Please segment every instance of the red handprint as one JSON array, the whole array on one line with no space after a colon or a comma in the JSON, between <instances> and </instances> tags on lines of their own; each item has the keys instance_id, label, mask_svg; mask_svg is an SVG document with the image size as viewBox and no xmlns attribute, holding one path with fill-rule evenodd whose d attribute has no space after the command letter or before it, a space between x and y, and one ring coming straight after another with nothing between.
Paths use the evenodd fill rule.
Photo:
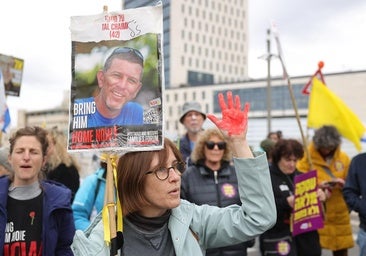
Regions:
<instances>
[{"instance_id":1,"label":"red handprint","mask_svg":"<svg viewBox=\"0 0 366 256\"><path fill-rule=\"evenodd\" d=\"M219 104L221 108L222 114L222 120L219 119L215 116L211 114L207 115L207 116L216 126L222 130L227 131L228 135L237 135L241 134L247 130L248 112L250 107L250 103L246 103L243 111L241 110L241 106L240 97L237 95L235 95L235 104L234 104L232 92L228 90L227 95L227 105L225 102L224 96L221 92L218 96Z\"/></svg>"}]
</instances>

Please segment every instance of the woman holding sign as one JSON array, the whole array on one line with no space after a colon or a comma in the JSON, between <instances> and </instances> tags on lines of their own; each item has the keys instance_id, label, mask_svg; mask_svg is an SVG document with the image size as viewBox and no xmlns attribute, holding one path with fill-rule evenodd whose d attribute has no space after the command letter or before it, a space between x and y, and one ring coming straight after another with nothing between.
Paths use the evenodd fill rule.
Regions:
<instances>
[{"instance_id":1,"label":"woman holding sign","mask_svg":"<svg viewBox=\"0 0 366 256\"><path fill-rule=\"evenodd\" d=\"M260 237L260 248L262 255L277 255L300 256L321 256L321 249L319 241L319 236L316 230L305 233L295 236L292 235L292 230L291 226L292 216L295 201L294 190L295 189L294 182L295 175L301 174L296 168L297 161L303 157L304 153L302 144L296 140L292 139L281 139L276 143L272 152L272 164L270 168L270 172L277 211L277 221L274 227L264 233ZM325 195L319 189L318 194L321 199L325 199Z\"/></svg>"},{"instance_id":2,"label":"woman holding sign","mask_svg":"<svg viewBox=\"0 0 366 256\"><path fill-rule=\"evenodd\" d=\"M270 178L266 156L262 152L253 154L246 139L249 104L242 111L239 96L234 97L229 91L227 105L223 95L219 93L219 101L222 111L222 120L212 115L208 115L232 145L234 164L238 179L238 184L242 205L233 205L223 208L207 205L196 205L180 198L181 176L185 168L185 164L179 151L174 143L165 138L163 149L154 151L129 152L120 157L117 168L118 195L122 205L123 215L123 237L124 242L119 255L137 256L146 255L159 255L174 256L192 255L196 256L205 255L205 249L231 245L250 240L272 227L275 221L275 204L270 182ZM103 225L98 221L95 227L95 220L85 234L78 230L74 239L73 248L75 255L108 255L108 251L103 240Z\"/></svg>"}]
</instances>

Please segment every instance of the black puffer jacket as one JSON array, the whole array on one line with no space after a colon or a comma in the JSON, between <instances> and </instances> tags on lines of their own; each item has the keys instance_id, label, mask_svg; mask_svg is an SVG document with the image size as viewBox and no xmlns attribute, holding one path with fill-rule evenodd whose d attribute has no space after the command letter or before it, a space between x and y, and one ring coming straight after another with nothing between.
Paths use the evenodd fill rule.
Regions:
<instances>
[{"instance_id":1,"label":"black puffer jacket","mask_svg":"<svg viewBox=\"0 0 366 256\"><path fill-rule=\"evenodd\" d=\"M276 223L273 227L262 234L259 239L261 251L263 256L265 250L270 250L270 248L266 246L266 241L273 241L269 243L275 243L274 241L286 240L289 244L290 252L285 255L310 256L321 256L321 250L319 240L319 236L316 230L301 234L294 237L292 235L290 225L290 221L292 210L286 198L294 194L294 177L301 174L299 171L295 170L295 172L287 175L282 172L276 164L272 164L270 167L271 180L276 204L277 215L277 219Z\"/></svg>"},{"instance_id":2,"label":"black puffer jacket","mask_svg":"<svg viewBox=\"0 0 366 256\"><path fill-rule=\"evenodd\" d=\"M181 198L182 198L199 205L206 204L222 207L228 206L234 204L241 204L240 201L237 183L237 178L234 167L227 162L223 162L220 169L215 172L204 165L202 161L197 162L199 163L189 166L182 176L181 191ZM251 247L255 244L253 240L233 246L224 247L213 249L208 249L205 256L243 256L247 255L247 247Z\"/></svg>"}]
</instances>

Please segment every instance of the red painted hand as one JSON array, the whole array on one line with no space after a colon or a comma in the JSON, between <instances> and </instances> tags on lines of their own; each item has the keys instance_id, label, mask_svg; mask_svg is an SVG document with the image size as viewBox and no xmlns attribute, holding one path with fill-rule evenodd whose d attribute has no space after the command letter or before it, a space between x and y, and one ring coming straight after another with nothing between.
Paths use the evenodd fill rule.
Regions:
<instances>
[{"instance_id":1,"label":"red painted hand","mask_svg":"<svg viewBox=\"0 0 366 256\"><path fill-rule=\"evenodd\" d=\"M218 119L215 115L210 114L206 116L220 129L228 133L228 135L238 135L246 133L247 129L248 117L248 112L250 107L250 103L246 103L243 112L241 109L240 97L237 95L235 95L235 103L233 100L233 96L231 91L227 91L227 105L225 101L223 94L221 92L218 96L219 103L222 113L222 120Z\"/></svg>"}]
</instances>

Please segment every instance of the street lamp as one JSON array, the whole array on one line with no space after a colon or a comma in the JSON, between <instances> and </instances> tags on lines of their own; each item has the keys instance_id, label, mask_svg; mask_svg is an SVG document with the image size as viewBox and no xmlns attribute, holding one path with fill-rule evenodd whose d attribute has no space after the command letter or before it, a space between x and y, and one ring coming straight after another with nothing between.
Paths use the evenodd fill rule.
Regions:
<instances>
[{"instance_id":1,"label":"street lamp","mask_svg":"<svg viewBox=\"0 0 366 256\"><path fill-rule=\"evenodd\" d=\"M274 57L278 57L278 56L271 53L271 30L267 28L267 36L266 40L267 48L267 53L259 57L261 59L265 59L267 62L267 92L266 96L267 114L267 134L272 131L271 124L271 110L272 106L271 85L271 58Z\"/></svg>"},{"instance_id":2,"label":"street lamp","mask_svg":"<svg viewBox=\"0 0 366 256\"><path fill-rule=\"evenodd\" d=\"M270 29L267 29L267 96L266 100L267 106L267 134L272 131L271 126L271 97L271 74L270 70L271 64L271 39L270 41L271 34Z\"/></svg>"}]
</instances>

